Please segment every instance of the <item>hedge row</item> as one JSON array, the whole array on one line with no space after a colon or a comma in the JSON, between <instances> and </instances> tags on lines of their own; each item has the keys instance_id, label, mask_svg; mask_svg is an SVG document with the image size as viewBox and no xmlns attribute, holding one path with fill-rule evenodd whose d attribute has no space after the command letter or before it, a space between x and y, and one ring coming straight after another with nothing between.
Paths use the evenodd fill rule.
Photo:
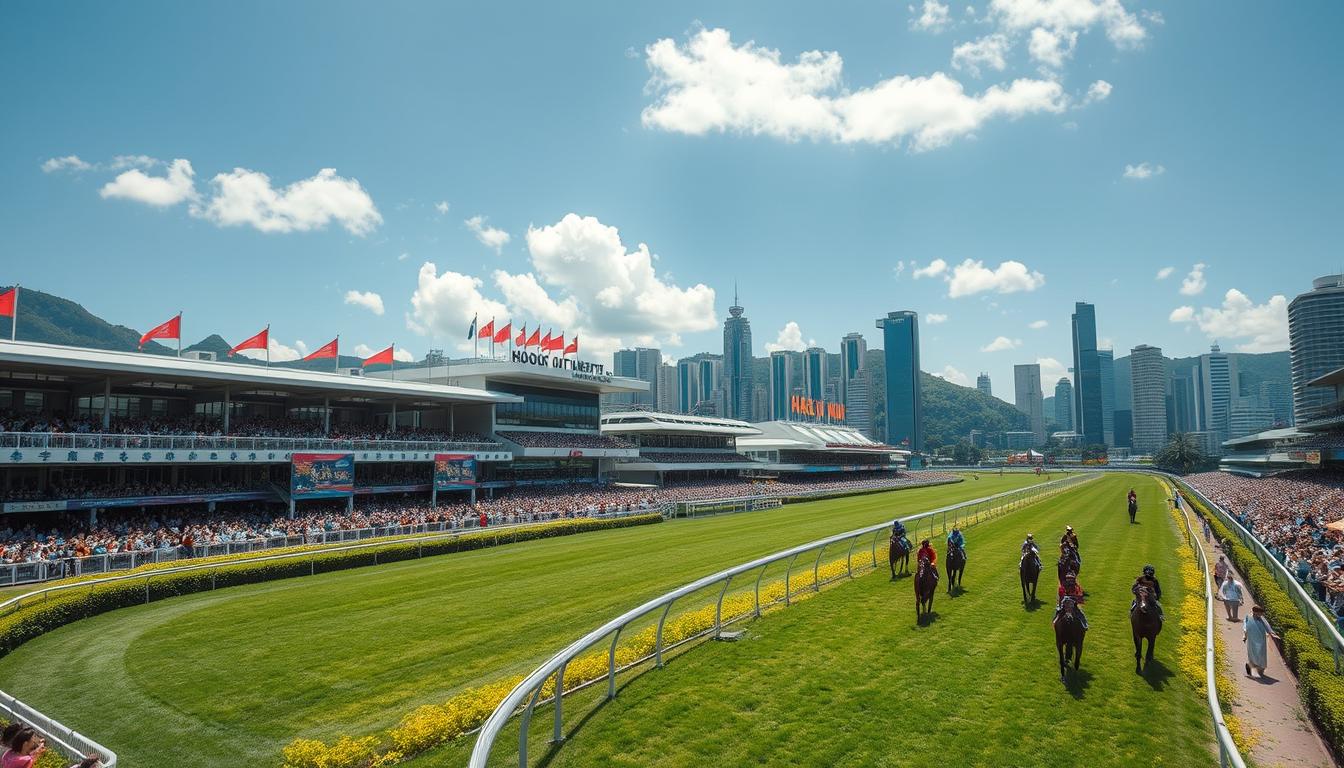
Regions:
<instances>
[{"instance_id":1,"label":"hedge row","mask_svg":"<svg viewBox=\"0 0 1344 768\"><path fill-rule=\"evenodd\" d=\"M1300 699L1336 756L1344 755L1344 677L1335 674L1334 656L1317 638L1310 624L1270 571L1262 564L1253 552L1236 538L1228 527L1196 497L1187 492L1184 497L1209 523L1211 528L1223 545L1223 551L1243 576L1252 594L1265 609L1268 619L1281 636L1284 655L1288 665L1298 678Z\"/></svg>"},{"instance_id":2,"label":"hedge row","mask_svg":"<svg viewBox=\"0 0 1344 768\"><path fill-rule=\"evenodd\" d=\"M315 552L308 556L274 560L254 560L177 573L147 574L143 577L92 584L87 588L75 587L23 606L0 619L0 657L7 654L25 642L64 625L105 612L166 598L228 587L485 548L498 545L575 534L590 531L654 524L664 520L658 513L610 519L576 519L480 531L452 537L377 545L358 549Z\"/></svg>"}]
</instances>

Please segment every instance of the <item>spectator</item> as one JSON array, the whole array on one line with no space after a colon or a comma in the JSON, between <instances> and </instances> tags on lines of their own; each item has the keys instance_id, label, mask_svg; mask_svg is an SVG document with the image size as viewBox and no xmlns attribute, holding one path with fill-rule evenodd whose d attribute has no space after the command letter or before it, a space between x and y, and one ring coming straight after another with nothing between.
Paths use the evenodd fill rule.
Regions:
<instances>
[{"instance_id":1,"label":"spectator","mask_svg":"<svg viewBox=\"0 0 1344 768\"><path fill-rule=\"evenodd\" d=\"M33 728L25 726L19 729L13 736L8 744L9 748L0 758L0 768L31 768L46 751L45 741Z\"/></svg>"},{"instance_id":2,"label":"spectator","mask_svg":"<svg viewBox=\"0 0 1344 768\"><path fill-rule=\"evenodd\" d=\"M1218 594L1224 603L1229 621L1239 621L1238 613L1244 596L1243 587L1234 576L1230 576L1223 582Z\"/></svg>"},{"instance_id":3,"label":"spectator","mask_svg":"<svg viewBox=\"0 0 1344 768\"><path fill-rule=\"evenodd\" d=\"M1273 631L1264 614L1264 609L1258 605L1252 607L1252 615L1247 617L1244 621L1243 641L1246 645L1247 659L1245 666L1246 675L1250 678L1253 668L1264 679L1267 662L1267 640L1270 638L1279 639Z\"/></svg>"},{"instance_id":4,"label":"spectator","mask_svg":"<svg viewBox=\"0 0 1344 768\"><path fill-rule=\"evenodd\" d=\"M1220 555L1214 569L1215 588L1220 590L1223 580L1227 578L1230 568L1224 555Z\"/></svg>"}]
</instances>

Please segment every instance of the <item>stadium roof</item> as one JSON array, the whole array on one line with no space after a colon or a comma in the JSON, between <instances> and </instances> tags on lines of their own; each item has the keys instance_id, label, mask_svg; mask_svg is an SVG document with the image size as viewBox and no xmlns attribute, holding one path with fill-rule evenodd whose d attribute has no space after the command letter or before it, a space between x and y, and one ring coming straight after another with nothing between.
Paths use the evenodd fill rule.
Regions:
<instances>
[{"instance_id":1,"label":"stadium roof","mask_svg":"<svg viewBox=\"0 0 1344 768\"><path fill-rule=\"evenodd\" d=\"M101 383L109 377L120 387L141 382L177 384L206 389L234 385L295 395L359 397L385 399L423 404L520 402L517 396L457 386L438 385L281 367L193 359L162 355L90 349L41 343L0 341L0 365L11 378L29 376L74 383Z\"/></svg>"},{"instance_id":2,"label":"stadium roof","mask_svg":"<svg viewBox=\"0 0 1344 768\"><path fill-rule=\"evenodd\" d=\"M761 430L747 422L724 418L635 410L604 413L601 418L601 426L603 433L624 434L651 432L687 434L707 434L727 436L751 436L761 434Z\"/></svg>"},{"instance_id":3,"label":"stadium roof","mask_svg":"<svg viewBox=\"0 0 1344 768\"><path fill-rule=\"evenodd\" d=\"M1222 442L1223 446L1232 448L1255 445L1261 443L1270 443L1310 436L1306 433L1301 432L1294 427L1267 430Z\"/></svg>"},{"instance_id":4,"label":"stadium roof","mask_svg":"<svg viewBox=\"0 0 1344 768\"><path fill-rule=\"evenodd\" d=\"M557 368L550 365L539 365L500 359L478 358L451 362L446 366L438 366L432 369L420 368L397 372L397 376L413 380L432 380L435 376L440 380L446 378L473 391L487 389L492 381L565 390L595 392L601 394L643 392L650 389L649 383L639 379L611 375L609 368L581 361L566 360L566 365L585 366L592 370L578 370L569 367ZM382 379L390 374L386 372L377 372L370 377Z\"/></svg>"},{"instance_id":5,"label":"stadium roof","mask_svg":"<svg viewBox=\"0 0 1344 768\"><path fill-rule=\"evenodd\" d=\"M1344 386L1344 366L1307 382L1307 386L1312 387L1333 387Z\"/></svg>"},{"instance_id":6,"label":"stadium roof","mask_svg":"<svg viewBox=\"0 0 1344 768\"><path fill-rule=\"evenodd\" d=\"M754 424L761 431L761 435L742 437L737 440L738 451L763 450L803 450L845 452L859 451L908 454L909 452L871 440L854 427L819 423L780 421L772 421Z\"/></svg>"}]
</instances>

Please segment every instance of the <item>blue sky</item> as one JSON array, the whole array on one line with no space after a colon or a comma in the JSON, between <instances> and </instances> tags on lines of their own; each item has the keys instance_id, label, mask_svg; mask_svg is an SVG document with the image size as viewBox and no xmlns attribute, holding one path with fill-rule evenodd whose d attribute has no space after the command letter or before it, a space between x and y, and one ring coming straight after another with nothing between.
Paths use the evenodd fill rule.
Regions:
<instances>
[{"instance_id":1,"label":"blue sky","mask_svg":"<svg viewBox=\"0 0 1344 768\"><path fill-rule=\"evenodd\" d=\"M987 0L970 4L914 3L702 3L650 8L645 4L7 3L0 7L0 66L6 74L0 130L0 277L76 299L102 317L145 330L183 308L188 342L215 331L236 342L270 322L275 340L294 350L313 349L340 332L346 351L395 343L412 355L459 343L473 311L580 333L586 357L605 359L612 346L654 343L672 357L718 350L735 278L755 332L756 353L814 340L835 352L841 335L856 329L875 341L874 319L894 308L922 313L924 368L967 384L986 369L1001 397L1011 397L1011 365L1045 358L1046 389L1069 357L1068 320L1075 299L1097 303L1101 336L1123 351L1145 342L1176 356L1199 353L1216 336L1226 349L1286 349L1285 301L1341 266L1341 194L1339 4L1134 3L1127 0Z\"/></svg>"}]
</instances>

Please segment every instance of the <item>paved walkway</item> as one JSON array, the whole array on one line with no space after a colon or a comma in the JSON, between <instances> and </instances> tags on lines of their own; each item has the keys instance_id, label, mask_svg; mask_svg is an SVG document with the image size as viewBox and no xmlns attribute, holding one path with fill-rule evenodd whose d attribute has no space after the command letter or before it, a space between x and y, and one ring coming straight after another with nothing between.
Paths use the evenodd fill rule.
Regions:
<instances>
[{"instance_id":1,"label":"paved walkway","mask_svg":"<svg viewBox=\"0 0 1344 768\"><path fill-rule=\"evenodd\" d=\"M1223 638L1225 651L1222 667L1235 684L1231 693L1232 713L1241 721L1243 732L1253 737L1256 743L1247 757L1260 768L1335 768L1336 764L1301 704L1296 678L1289 669L1277 644L1270 641L1265 678L1247 676L1244 666L1247 660L1242 635L1242 622L1228 620L1225 603L1215 600L1214 621ZM1209 541L1201 541L1212 567L1221 551ZM1248 589L1244 589L1246 599L1237 615L1242 618L1249 614L1255 602ZM1198 535L1201 527L1198 519L1186 510ZM1244 586L1246 582L1243 575L1232 567L1231 571Z\"/></svg>"}]
</instances>

